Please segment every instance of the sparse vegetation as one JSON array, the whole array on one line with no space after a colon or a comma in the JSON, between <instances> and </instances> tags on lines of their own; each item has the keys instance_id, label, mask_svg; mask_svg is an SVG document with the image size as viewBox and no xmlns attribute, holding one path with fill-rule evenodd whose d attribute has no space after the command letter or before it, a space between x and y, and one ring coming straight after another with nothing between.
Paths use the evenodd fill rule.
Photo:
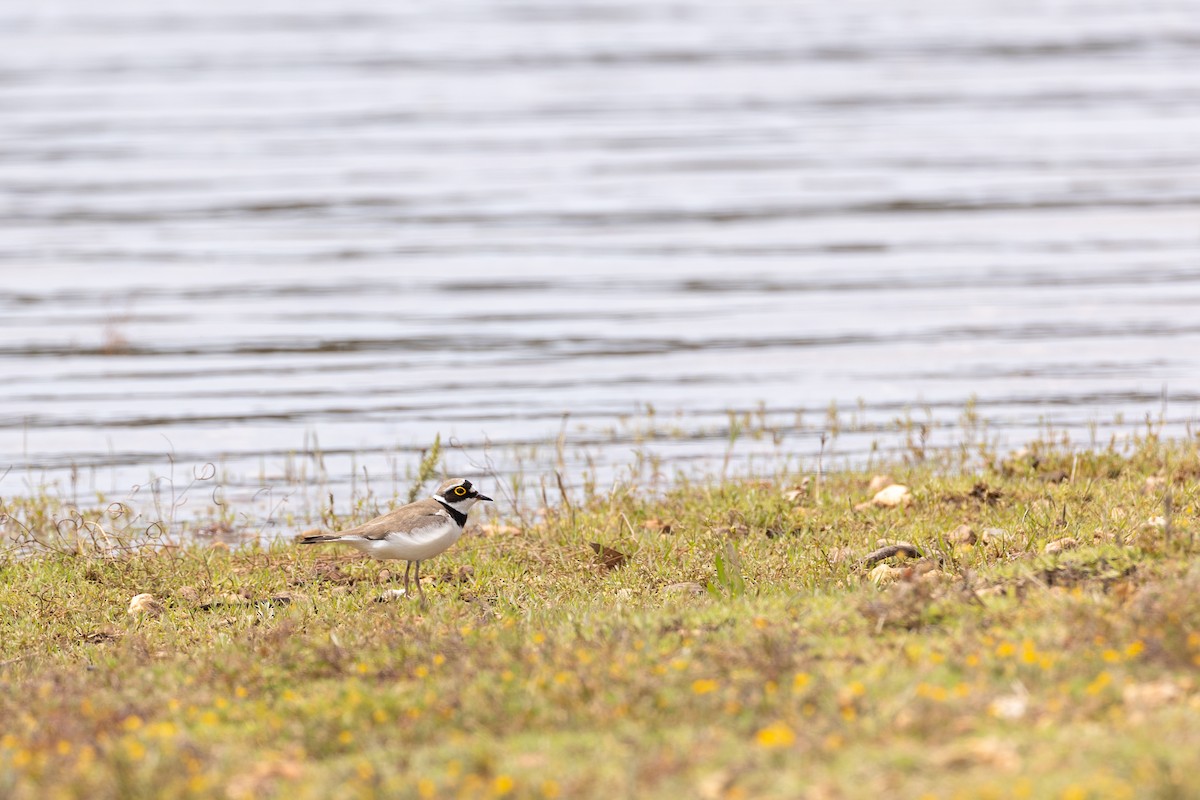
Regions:
<instances>
[{"instance_id":1,"label":"sparse vegetation","mask_svg":"<svg viewBox=\"0 0 1200 800\"><path fill-rule=\"evenodd\" d=\"M519 519L490 519L429 567L429 605L375 602L392 573L356 553L314 552L283 541L231 549L223 545L165 546L124 508L68 509L45 497L5 501L0 531L12 544L0 558L0 789L2 797L683 797L1184 797L1200 795L1200 557L1200 441L1162 442L1150 434L1128 450L1076 451L1045 441L980 468L916 458L872 471L687 482L658 495L631 485L562 502ZM911 500L888 508L868 501L890 482L910 487Z\"/></svg>"}]
</instances>

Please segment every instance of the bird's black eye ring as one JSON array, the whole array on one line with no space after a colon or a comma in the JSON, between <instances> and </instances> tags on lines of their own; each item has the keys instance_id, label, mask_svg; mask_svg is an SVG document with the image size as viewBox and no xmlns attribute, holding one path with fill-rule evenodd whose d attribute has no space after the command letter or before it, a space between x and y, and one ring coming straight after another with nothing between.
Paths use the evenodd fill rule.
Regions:
<instances>
[{"instance_id":1,"label":"bird's black eye ring","mask_svg":"<svg viewBox=\"0 0 1200 800\"><path fill-rule=\"evenodd\" d=\"M458 496L462 496L466 494L466 489L461 486L455 488L454 493Z\"/></svg>"}]
</instances>

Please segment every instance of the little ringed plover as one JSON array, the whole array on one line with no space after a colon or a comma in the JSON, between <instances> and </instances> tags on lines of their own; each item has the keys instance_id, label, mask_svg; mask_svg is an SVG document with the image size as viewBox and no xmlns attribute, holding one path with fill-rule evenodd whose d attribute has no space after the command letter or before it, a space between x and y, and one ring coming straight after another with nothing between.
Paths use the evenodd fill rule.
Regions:
<instances>
[{"instance_id":1,"label":"little ringed plover","mask_svg":"<svg viewBox=\"0 0 1200 800\"><path fill-rule=\"evenodd\" d=\"M424 595L420 583L420 563L441 553L459 540L462 535L468 512L478 501L492 501L477 491L468 479L452 479L444 482L431 497L403 506L354 528L336 533L307 535L299 539L300 545L332 542L348 544L377 559L402 559L406 561L404 592L408 596L410 570L415 562L417 587L423 603Z\"/></svg>"}]
</instances>

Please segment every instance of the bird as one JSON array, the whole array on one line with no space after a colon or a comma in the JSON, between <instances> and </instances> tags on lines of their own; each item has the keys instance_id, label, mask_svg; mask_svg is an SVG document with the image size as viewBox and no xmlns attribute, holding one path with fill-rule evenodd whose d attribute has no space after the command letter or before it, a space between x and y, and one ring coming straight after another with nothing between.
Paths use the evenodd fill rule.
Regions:
<instances>
[{"instance_id":1,"label":"bird","mask_svg":"<svg viewBox=\"0 0 1200 800\"><path fill-rule=\"evenodd\" d=\"M347 544L379 560L402 559L406 561L404 592L409 597L409 573L415 563L417 588L423 605L426 599L420 584L420 562L440 554L457 542L462 535L469 511L477 502L493 500L479 493L469 480L461 477L444 481L431 497L405 505L356 527L339 532L304 535L299 540L299 544L338 543Z\"/></svg>"}]
</instances>

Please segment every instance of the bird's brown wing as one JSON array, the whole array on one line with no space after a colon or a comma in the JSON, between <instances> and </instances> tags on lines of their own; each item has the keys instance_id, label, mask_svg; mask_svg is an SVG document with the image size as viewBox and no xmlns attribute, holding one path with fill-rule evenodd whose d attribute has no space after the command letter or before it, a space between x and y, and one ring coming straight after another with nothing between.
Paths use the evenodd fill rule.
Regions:
<instances>
[{"instance_id":1,"label":"bird's brown wing","mask_svg":"<svg viewBox=\"0 0 1200 800\"><path fill-rule=\"evenodd\" d=\"M399 530L413 530L443 523L447 516L443 507L436 500L426 499L407 505L353 528L338 533L338 538L350 538L359 537L371 540L380 540Z\"/></svg>"}]
</instances>

